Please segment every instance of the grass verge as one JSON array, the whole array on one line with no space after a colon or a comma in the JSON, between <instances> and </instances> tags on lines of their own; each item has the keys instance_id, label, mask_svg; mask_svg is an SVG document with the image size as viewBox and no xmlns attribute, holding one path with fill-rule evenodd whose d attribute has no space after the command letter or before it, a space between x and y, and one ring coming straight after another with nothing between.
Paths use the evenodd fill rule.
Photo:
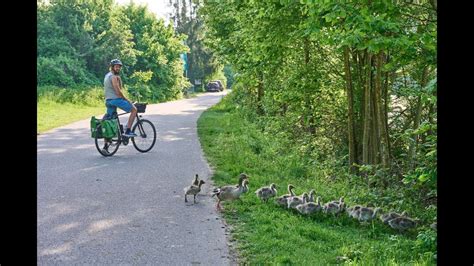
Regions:
<instances>
[{"instance_id":1,"label":"grass verge","mask_svg":"<svg viewBox=\"0 0 474 266\"><path fill-rule=\"evenodd\" d=\"M269 135L257 128L255 124L246 120L239 113L239 109L234 106L230 95L218 104L203 113L198 121L198 132L203 149L210 163L216 169L213 178L216 185L235 184L237 175L243 171L250 175L250 192L241 197L241 201L224 203L224 217L232 227L232 237L236 240L241 262L247 264L284 264L321 265L341 263L363 265L435 265L436 233L425 226L414 231L400 234L377 221L365 226L345 216L333 217L322 214L306 217L292 211L280 208L272 202L265 204L259 201L253 192L260 187L274 183L278 186L278 194L286 194L286 186L290 183L296 186L295 193L300 194L313 188L324 202L337 199L343 194L349 206L353 204L364 204L373 192L368 188L346 179L328 180L324 174L307 165L298 154L298 147L291 146L285 138L277 135ZM408 199L403 206L411 206Z\"/></svg>"},{"instance_id":2,"label":"grass verge","mask_svg":"<svg viewBox=\"0 0 474 266\"><path fill-rule=\"evenodd\" d=\"M105 113L105 108L103 104L98 104L94 106L87 106L82 104L66 103L60 103L52 101L46 100L40 100L37 104L37 132L42 133L48 130L71 123L80 120L85 119L98 114Z\"/></svg>"}]
</instances>

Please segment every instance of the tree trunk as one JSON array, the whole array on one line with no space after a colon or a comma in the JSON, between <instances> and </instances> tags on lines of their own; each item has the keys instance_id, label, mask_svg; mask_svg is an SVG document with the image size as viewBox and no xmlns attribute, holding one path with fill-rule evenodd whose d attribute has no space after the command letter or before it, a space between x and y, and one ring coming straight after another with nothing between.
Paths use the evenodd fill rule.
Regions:
<instances>
[{"instance_id":1,"label":"tree trunk","mask_svg":"<svg viewBox=\"0 0 474 266\"><path fill-rule=\"evenodd\" d=\"M353 89L352 78L350 69L349 54L349 48L345 46L344 51L344 63L345 71L346 87L348 107L348 129L349 151L349 169L351 173L355 173L356 168L352 164L357 163L356 158L357 153L356 149L355 136L355 123L354 119L353 94Z\"/></svg>"},{"instance_id":2,"label":"tree trunk","mask_svg":"<svg viewBox=\"0 0 474 266\"><path fill-rule=\"evenodd\" d=\"M354 54L354 61L356 62L357 78L358 76L357 83L359 85L354 87L354 100L357 101L358 99L358 104L355 109L355 111L358 115L356 120L355 129L355 134L356 148L357 152L356 159L359 162L363 162L363 140L364 130L365 100L365 85L366 75L364 71L366 63L365 60L367 52L356 51Z\"/></svg>"},{"instance_id":3,"label":"tree trunk","mask_svg":"<svg viewBox=\"0 0 474 266\"><path fill-rule=\"evenodd\" d=\"M384 168L390 168L390 156L388 146L388 140L387 138L388 134L386 131L386 117L384 114L384 107L382 104L382 99L381 95L382 89L382 72L381 68L382 68L383 53L379 52L376 59L376 66L375 89L375 108L377 115L378 140L380 145L379 146L380 159Z\"/></svg>"},{"instance_id":4,"label":"tree trunk","mask_svg":"<svg viewBox=\"0 0 474 266\"><path fill-rule=\"evenodd\" d=\"M371 66L370 68L371 60L371 54L367 52L366 59L366 77L364 91L364 116L363 121L364 125L363 130L362 156L362 164L369 164L369 142L371 130L370 125L371 127L371 107L370 86Z\"/></svg>"},{"instance_id":5,"label":"tree trunk","mask_svg":"<svg viewBox=\"0 0 474 266\"><path fill-rule=\"evenodd\" d=\"M390 74L388 71L385 76L384 91L384 106L385 128L387 143L388 150L388 154L391 154L391 141L389 136L389 132L388 115L390 103L390 99L388 91L389 83L389 78Z\"/></svg>"},{"instance_id":6,"label":"tree trunk","mask_svg":"<svg viewBox=\"0 0 474 266\"><path fill-rule=\"evenodd\" d=\"M375 93L375 80L373 71L371 70L370 73L370 78L371 82L370 82L371 112L371 131L370 140L371 146L369 158L370 164L378 164L380 160L379 157L380 156L379 151L379 132L377 124L378 120L378 115L376 107L377 101ZM370 64L372 70L373 63L374 60L372 55L372 59Z\"/></svg>"},{"instance_id":7,"label":"tree trunk","mask_svg":"<svg viewBox=\"0 0 474 266\"><path fill-rule=\"evenodd\" d=\"M410 167L413 170L416 166L415 160L417 144L418 144L419 135L414 135L414 140L410 145L409 149ZM413 129L415 130L419 127L421 120L421 116L423 107L422 103L421 96L418 96L416 107L415 115L413 125ZM424 67L422 75L420 84L422 88L426 86L427 82L428 66Z\"/></svg>"}]
</instances>

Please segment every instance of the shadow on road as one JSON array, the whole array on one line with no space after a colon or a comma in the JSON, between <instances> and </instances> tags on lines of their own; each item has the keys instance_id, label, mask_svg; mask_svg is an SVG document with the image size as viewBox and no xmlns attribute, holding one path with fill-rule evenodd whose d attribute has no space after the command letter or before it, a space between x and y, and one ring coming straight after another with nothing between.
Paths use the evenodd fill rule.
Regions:
<instances>
[{"instance_id":1,"label":"shadow on road","mask_svg":"<svg viewBox=\"0 0 474 266\"><path fill-rule=\"evenodd\" d=\"M197 198L198 204L192 204L192 196L188 197L189 203L184 203L183 190L197 171L205 181L210 174L206 161L202 160L197 136L196 121L201 112L214 103L216 95L205 95L199 98L187 99L185 111L176 111L171 103L164 103L160 113L155 111L156 106L150 106L150 112L143 114L143 118L152 121L157 130L157 143L149 153L139 153L132 145L122 146L113 157L103 157L98 153L90 133L88 120L65 127L56 129L38 136L37 148L38 160L38 264L72 263L99 264L143 264L148 263L171 264L226 264L224 257L228 254L223 230L217 214L213 211L214 201L207 194L210 188L206 186ZM123 116L120 123L125 123L128 118Z\"/></svg>"}]
</instances>

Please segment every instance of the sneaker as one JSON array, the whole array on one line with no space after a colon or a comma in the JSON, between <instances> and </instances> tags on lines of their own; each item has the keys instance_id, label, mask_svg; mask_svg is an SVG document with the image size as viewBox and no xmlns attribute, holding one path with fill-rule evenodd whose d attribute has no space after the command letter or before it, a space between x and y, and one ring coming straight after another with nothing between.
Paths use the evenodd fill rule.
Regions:
<instances>
[{"instance_id":1,"label":"sneaker","mask_svg":"<svg viewBox=\"0 0 474 266\"><path fill-rule=\"evenodd\" d=\"M129 129L127 129L125 133L124 132L123 136L130 137L137 137L137 135Z\"/></svg>"},{"instance_id":2,"label":"sneaker","mask_svg":"<svg viewBox=\"0 0 474 266\"><path fill-rule=\"evenodd\" d=\"M106 142L103 148L102 147L102 152L105 153L109 153L108 149L110 144L109 142Z\"/></svg>"}]
</instances>

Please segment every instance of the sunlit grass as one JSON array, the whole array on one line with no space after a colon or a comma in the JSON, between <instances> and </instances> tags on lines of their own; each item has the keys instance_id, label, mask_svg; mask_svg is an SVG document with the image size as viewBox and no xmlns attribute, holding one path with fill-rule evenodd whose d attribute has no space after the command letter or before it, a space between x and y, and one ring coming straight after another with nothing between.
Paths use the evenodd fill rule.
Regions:
<instances>
[{"instance_id":1,"label":"sunlit grass","mask_svg":"<svg viewBox=\"0 0 474 266\"><path fill-rule=\"evenodd\" d=\"M296 212L281 208L272 202L264 204L255 196L254 191L262 186L276 183L280 195L286 193L286 187L288 183L295 185L297 194L314 189L324 202L337 199L344 194L347 204L362 203L357 201L370 198L371 192L367 187L353 185L351 180L328 181L323 174L304 165L291 147L283 147L278 137L265 135L253 124L242 118L227 96L222 102L202 114L198 122L198 131L204 151L215 171L213 178L216 185L235 184L237 175L243 171L250 175L250 192L241 197L241 201L224 203L224 216L229 224L233 225L232 236L236 241L241 260L245 263L258 264L272 264L323 265L339 263L362 265L431 265L435 264L433 247L424 247L417 238L417 232L413 231L401 234L382 224L378 220L368 225L363 225L346 217L333 217L322 214L317 214L311 217L302 216Z\"/></svg>"},{"instance_id":2,"label":"sunlit grass","mask_svg":"<svg viewBox=\"0 0 474 266\"><path fill-rule=\"evenodd\" d=\"M90 118L91 116L105 113L105 106L102 104L98 104L94 106L86 106L81 104L65 103L60 103L48 100L40 100L37 104L37 132L42 133L48 130L71 123L77 121L84 119Z\"/></svg>"}]
</instances>

